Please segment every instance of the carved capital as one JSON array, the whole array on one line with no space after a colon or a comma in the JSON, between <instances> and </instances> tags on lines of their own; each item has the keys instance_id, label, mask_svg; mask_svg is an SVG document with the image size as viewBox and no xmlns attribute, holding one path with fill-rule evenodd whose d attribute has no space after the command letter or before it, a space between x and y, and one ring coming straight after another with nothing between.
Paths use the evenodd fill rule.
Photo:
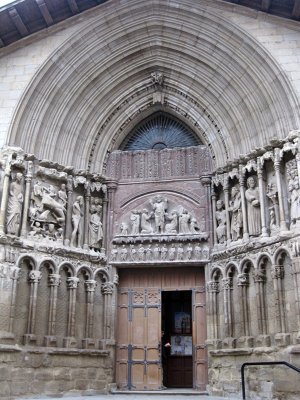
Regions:
<instances>
[{"instance_id":1,"label":"carved capital","mask_svg":"<svg viewBox=\"0 0 300 400\"><path fill-rule=\"evenodd\" d=\"M49 281L48 279L49 286L59 286L61 282L61 278L59 274L50 274L49 277Z\"/></svg>"},{"instance_id":2,"label":"carved capital","mask_svg":"<svg viewBox=\"0 0 300 400\"><path fill-rule=\"evenodd\" d=\"M255 270L253 275L254 281L254 282L259 283L264 283L266 280L266 276L264 271L260 270Z\"/></svg>"},{"instance_id":3,"label":"carved capital","mask_svg":"<svg viewBox=\"0 0 300 400\"><path fill-rule=\"evenodd\" d=\"M211 182L211 177L209 176L202 176L200 179L201 184L206 187L210 186Z\"/></svg>"},{"instance_id":4,"label":"carved capital","mask_svg":"<svg viewBox=\"0 0 300 400\"><path fill-rule=\"evenodd\" d=\"M111 282L106 282L102 284L101 289L103 295L109 295L113 294L114 284Z\"/></svg>"},{"instance_id":5,"label":"carved capital","mask_svg":"<svg viewBox=\"0 0 300 400\"><path fill-rule=\"evenodd\" d=\"M86 282L85 280L85 285L87 293L88 292L94 292L97 285L97 281L95 280L87 280Z\"/></svg>"},{"instance_id":6,"label":"carved capital","mask_svg":"<svg viewBox=\"0 0 300 400\"><path fill-rule=\"evenodd\" d=\"M41 271L33 270L29 272L28 279L30 283L38 283L40 280L42 276L42 275Z\"/></svg>"},{"instance_id":7,"label":"carved capital","mask_svg":"<svg viewBox=\"0 0 300 400\"><path fill-rule=\"evenodd\" d=\"M249 286L249 274L247 273L240 273L242 274L238 274L237 279L237 285L240 286Z\"/></svg>"},{"instance_id":8,"label":"carved capital","mask_svg":"<svg viewBox=\"0 0 300 400\"><path fill-rule=\"evenodd\" d=\"M229 290L233 288L233 281L232 277L226 277L228 278L223 278L222 281L222 286L224 290Z\"/></svg>"},{"instance_id":9,"label":"carved capital","mask_svg":"<svg viewBox=\"0 0 300 400\"><path fill-rule=\"evenodd\" d=\"M273 279L283 279L284 277L284 267L281 265L275 265L272 269L271 274Z\"/></svg>"},{"instance_id":10,"label":"carved capital","mask_svg":"<svg viewBox=\"0 0 300 400\"><path fill-rule=\"evenodd\" d=\"M70 289L76 289L78 286L79 282L79 278L75 277L70 277L68 278L67 279L67 288Z\"/></svg>"},{"instance_id":11,"label":"carved capital","mask_svg":"<svg viewBox=\"0 0 300 400\"><path fill-rule=\"evenodd\" d=\"M207 287L207 291L210 293L218 293L220 289L219 286L219 282L215 281L208 281L206 287Z\"/></svg>"}]
</instances>

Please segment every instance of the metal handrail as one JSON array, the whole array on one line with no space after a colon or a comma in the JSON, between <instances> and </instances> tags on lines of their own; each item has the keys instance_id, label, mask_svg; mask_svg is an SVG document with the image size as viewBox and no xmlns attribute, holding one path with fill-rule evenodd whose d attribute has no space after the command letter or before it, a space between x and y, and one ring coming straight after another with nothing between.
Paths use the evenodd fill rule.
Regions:
<instances>
[{"instance_id":1,"label":"metal handrail","mask_svg":"<svg viewBox=\"0 0 300 400\"><path fill-rule=\"evenodd\" d=\"M241 371L242 388L242 392L243 400L246 400L244 372L246 366L263 365L284 365L300 373L300 368L298 368L287 362L283 361L275 361L273 362L247 362L242 364Z\"/></svg>"}]
</instances>

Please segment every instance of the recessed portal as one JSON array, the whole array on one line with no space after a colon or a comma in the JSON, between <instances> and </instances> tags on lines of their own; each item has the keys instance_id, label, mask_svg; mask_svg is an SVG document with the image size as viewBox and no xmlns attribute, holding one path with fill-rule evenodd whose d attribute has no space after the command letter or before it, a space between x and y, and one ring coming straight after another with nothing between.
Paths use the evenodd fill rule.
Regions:
<instances>
[{"instance_id":1,"label":"recessed portal","mask_svg":"<svg viewBox=\"0 0 300 400\"><path fill-rule=\"evenodd\" d=\"M188 388L193 387L193 383L192 334L192 291L164 291L162 294L162 356L163 378L163 383L165 387L174 388Z\"/></svg>"}]
</instances>

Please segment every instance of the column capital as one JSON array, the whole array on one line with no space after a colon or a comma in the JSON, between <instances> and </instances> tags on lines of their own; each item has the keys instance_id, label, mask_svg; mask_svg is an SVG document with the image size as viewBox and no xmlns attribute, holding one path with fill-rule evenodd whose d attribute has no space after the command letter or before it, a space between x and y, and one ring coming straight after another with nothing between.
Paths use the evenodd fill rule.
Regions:
<instances>
[{"instance_id":1,"label":"column capital","mask_svg":"<svg viewBox=\"0 0 300 400\"><path fill-rule=\"evenodd\" d=\"M48 280L49 287L50 286L57 286L57 287L59 286L61 282L61 278L59 274L50 274Z\"/></svg>"},{"instance_id":2,"label":"column capital","mask_svg":"<svg viewBox=\"0 0 300 400\"><path fill-rule=\"evenodd\" d=\"M42 276L42 275L41 271L35 270L33 270L29 272L28 278L30 283L38 283L40 280Z\"/></svg>"},{"instance_id":3,"label":"column capital","mask_svg":"<svg viewBox=\"0 0 300 400\"><path fill-rule=\"evenodd\" d=\"M233 289L233 281L232 277L225 277L227 278L222 278L222 286L224 290L228 290Z\"/></svg>"},{"instance_id":4,"label":"column capital","mask_svg":"<svg viewBox=\"0 0 300 400\"><path fill-rule=\"evenodd\" d=\"M240 273L242 274L238 274L237 279L237 285L240 286L249 286L249 274L247 273Z\"/></svg>"},{"instance_id":5,"label":"column capital","mask_svg":"<svg viewBox=\"0 0 300 400\"><path fill-rule=\"evenodd\" d=\"M67 278L67 288L70 289L76 289L78 286L80 280L78 279L80 278L74 277L71 277Z\"/></svg>"},{"instance_id":6,"label":"column capital","mask_svg":"<svg viewBox=\"0 0 300 400\"><path fill-rule=\"evenodd\" d=\"M114 285L112 282L106 282L102 284L101 288L102 294L107 295L111 295L113 293Z\"/></svg>"},{"instance_id":7,"label":"column capital","mask_svg":"<svg viewBox=\"0 0 300 400\"><path fill-rule=\"evenodd\" d=\"M85 283L86 291L89 292L94 292L97 285L97 281L95 280L86 280Z\"/></svg>"},{"instance_id":8,"label":"column capital","mask_svg":"<svg viewBox=\"0 0 300 400\"><path fill-rule=\"evenodd\" d=\"M207 291L207 292L212 293L218 293L220 289L220 286L218 281L209 281L209 283L208 281L206 285Z\"/></svg>"},{"instance_id":9,"label":"column capital","mask_svg":"<svg viewBox=\"0 0 300 400\"><path fill-rule=\"evenodd\" d=\"M271 275L273 279L283 279L284 277L284 266L280 265L274 265L271 271Z\"/></svg>"}]
</instances>

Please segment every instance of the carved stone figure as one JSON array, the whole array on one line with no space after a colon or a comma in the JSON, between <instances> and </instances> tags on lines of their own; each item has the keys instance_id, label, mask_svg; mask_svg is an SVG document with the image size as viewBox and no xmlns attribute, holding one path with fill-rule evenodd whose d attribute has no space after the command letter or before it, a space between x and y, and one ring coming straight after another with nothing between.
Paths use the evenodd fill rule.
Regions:
<instances>
[{"instance_id":1,"label":"carved stone figure","mask_svg":"<svg viewBox=\"0 0 300 400\"><path fill-rule=\"evenodd\" d=\"M155 233L162 233L164 232L165 224L165 215L167 208L167 199L159 195L158 195L151 199L150 202L154 210L155 226Z\"/></svg>"},{"instance_id":2,"label":"carved stone figure","mask_svg":"<svg viewBox=\"0 0 300 400\"><path fill-rule=\"evenodd\" d=\"M125 261L127 260L128 251L125 245L123 245L120 251L120 260L124 262Z\"/></svg>"},{"instance_id":3,"label":"carved stone figure","mask_svg":"<svg viewBox=\"0 0 300 400\"><path fill-rule=\"evenodd\" d=\"M230 204L229 211L231 211L231 230L232 240L235 241L241 238L242 236L241 229L242 231L242 218L241 201L241 197L240 192L238 184L237 186L233 186L231 192L231 199Z\"/></svg>"},{"instance_id":4,"label":"carved stone figure","mask_svg":"<svg viewBox=\"0 0 300 400\"><path fill-rule=\"evenodd\" d=\"M145 259L145 250L142 244L141 243L138 249L138 257L139 261L144 261Z\"/></svg>"},{"instance_id":5,"label":"carved stone figure","mask_svg":"<svg viewBox=\"0 0 300 400\"><path fill-rule=\"evenodd\" d=\"M248 224L249 236L256 236L260 235L261 231L261 221L260 210L259 191L257 186L255 177L251 176L247 179L247 184L248 188L245 193L245 195L247 202L247 208Z\"/></svg>"},{"instance_id":6,"label":"carved stone figure","mask_svg":"<svg viewBox=\"0 0 300 400\"><path fill-rule=\"evenodd\" d=\"M166 244L163 244L162 248L161 246L161 260L165 260L167 259L168 249L166 246Z\"/></svg>"},{"instance_id":7,"label":"carved stone figure","mask_svg":"<svg viewBox=\"0 0 300 400\"><path fill-rule=\"evenodd\" d=\"M226 212L224 208L224 204L223 200L218 200L216 204L216 209L217 207L216 214L217 227L216 230L217 238L219 243L224 243L226 239Z\"/></svg>"},{"instance_id":8,"label":"carved stone figure","mask_svg":"<svg viewBox=\"0 0 300 400\"><path fill-rule=\"evenodd\" d=\"M83 203L83 198L82 196L78 196L72 207L72 220L73 230L71 236L71 247L80 247L81 243L82 230L80 222L83 215L82 209Z\"/></svg>"},{"instance_id":9,"label":"carved stone figure","mask_svg":"<svg viewBox=\"0 0 300 400\"><path fill-rule=\"evenodd\" d=\"M176 257L176 249L174 243L173 243L169 249L168 251L169 259L170 261L174 261Z\"/></svg>"},{"instance_id":10,"label":"carved stone figure","mask_svg":"<svg viewBox=\"0 0 300 400\"><path fill-rule=\"evenodd\" d=\"M154 259L155 260L159 260L160 252L160 246L159 248L158 244L155 244L153 251Z\"/></svg>"},{"instance_id":11,"label":"carved stone figure","mask_svg":"<svg viewBox=\"0 0 300 400\"><path fill-rule=\"evenodd\" d=\"M199 244L196 244L194 247L194 257L197 259L201 259L202 253L202 252L201 248Z\"/></svg>"},{"instance_id":12,"label":"carved stone figure","mask_svg":"<svg viewBox=\"0 0 300 400\"><path fill-rule=\"evenodd\" d=\"M134 245L131 245L130 248L130 256L132 261L135 262L137 259L137 251Z\"/></svg>"},{"instance_id":13,"label":"carved stone figure","mask_svg":"<svg viewBox=\"0 0 300 400\"><path fill-rule=\"evenodd\" d=\"M38 221L32 221L31 225L31 229L28 235L32 237L41 238L44 234L45 233L43 228L41 227L41 223Z\"/></svg>"},{"instance_id":14,"label":"carved stone figure","mask_svg":"<svg viewBox=\"0 0 300 400\"><path fill-rule=\"evenodd\" d=\"M177 253L177 260L183 260L184 258L184 251L183 246L180 242L180 244L178 244Z\"/></svg>"},{"instance_id":15,"label":"carved stone figure","mask_svg":"<svg viewBox=\"0 0 300 400\"><path fill-rule=\"evenodd\" d=\"M95 199L93 204L91 206L90 210L91 214L89 224L89 243L90 247L98 249L101 248L101 245L103 237L103 232L101 219L102 213L102 207L99 202L99 199Z\"/></svg>"},{"instance_id":16,"label":"carved stone figure","mask_svg":"<svg viewBox=\"0 0 300 400\"><path fill-rule=\"evenodd\" d=\"M66 208L67 198L66 186L65 184L61 184L60 190L58 192L58 202L60 202L63 206L64 207Z\"/></svg>"},{"instance_id":17,"label":"carved stone figure","mask_svg":"<svg viewBox=\"0 0 300 400\"><path fill-rule=\"evenodd\" d=\"M178 215L176 211L172 211L169 215L166 216L169 221L170 219L170 222L166 224L165 228L165 232L171 234L177 234L178 224Z\"/></svg>"},{"instance_id":18,"label":"carved stone figure","mask_svg":"<svg viewBox=\"0 0 300 400\"><path fill-rule=\"evenodd\" d=\"M188 244L186 250L186 254L187 260L191 260L193 251L193 248L191 244Z\"/></svg>"},{"instance_id":19,"label":"carved stone figure","mask_svg":"<svg viewBox=\"0 0 300 400\"><path fill-rule=\"evenodd\" d=\"M113 262L117 261L118 255L118 250L116 246L114 244L111 250L111 262Z\"/></svg>"},{"instance_id":20,"label":"carved stone figure","mask_svg":"<svg viewBox=\"0 0 300 400\"><path fill-rule=\"evenodd\" d=\"M21 219L22 210L23 196L22 177L24 176L20 173L16 173L15 180L11 183L10 188L8 201L7 212L7 233L9 234L18 235Z\"/></svg>"},{"instance_id":21,"label":"carved stone figure","mask_svg":"<svg viewBox=\"0 0 300 400\"><path fill-rule=\"evenodd\" d=\"M151 234L153 233L153 229L150 222L148 221L152 218L152 214L154 213L148 213L150 212L146 209L143 209L141 215L141 233L144 234Z\"/></svg>"},{"instance_id":22,"label":"carved stone figure","mask_svg":"<svg viewBox=\"0 0 300 400\"><path fill-rule=\"evenodd\" d=\"M124 222L123 221L120 225L120 234L123 235L128 235L128 225Z\"/></svg>"},{"instance_id":23,"label":"carved stone figure","mask_svg":"<svg viewBox=\"0 0 300 400\"><path fill-rule=\"evenodd\" d=\"M149 244L145 251L146 255L146 259L147 261L151 261L152 259L152 250L150 245Z\"/></svg>"},{"instance_id":24,"label":"carved stone figure","mask_svg":"<svg viewBox=\"0 0 300 400\"><path fill-rule=\"evenodd\" d=\"M131 223L131 234L134 235L139 235L140 231L140 214L138 211L134 210L131 213L130 219Z\"/></svg>"},{"instance_id":25,"label":"carved stone figure","mask_svg":"<svg viewBox=\"0 0 300 400\"><path fill-rule=\"evenodd\" d=\"M44 186L42 190L41 199L41 205L39 210L40 214L39 213L38 219L50 222L51 220L50 215L55 219L57 223L62 224L65 220L65 214L66 210L62 204L56 200L55 201L56 193L54 188L51 184L49 187Z\"/></svg>"},{"instance_id":26,"label":"carved stone figure","mask_svg":"<svg viewBox=\"0 0 300 400\"><path fill-rule=\"evenodd\" d=\"M183 209L180 215L179 216L179 233L182 234L190 234L191 232L189 227L190 219L191 221L191 216L186 209Z\"/></svg>"},{"instance_id":27,"label":"carved stone figure","mask_svg":"<svg viewBox=\"0 0 300 400\"><path fill-rule=\"evenodd\" d=\"M199 233L201 230L198 226L197 219L192 217L190 223L190 233L193 234L199 234ZM204 231L204 225L202 230L203 231ZM205 226L205 223L204 224Z\"/></svg>"},{"instance_id":28,"label":"carved stone figure","mask_svg":"<svg viewBox=\"0 0 300 400\"><path fill-rule=\"evenodd\" d=\"M295 226L296 222L300 220L300 195L299 180L297 179L293 179L295 180L290 180L288 187L288 189L290 193L289 204L290 202L290 212L291 224Z\"/></svg>"}]
</instances>

